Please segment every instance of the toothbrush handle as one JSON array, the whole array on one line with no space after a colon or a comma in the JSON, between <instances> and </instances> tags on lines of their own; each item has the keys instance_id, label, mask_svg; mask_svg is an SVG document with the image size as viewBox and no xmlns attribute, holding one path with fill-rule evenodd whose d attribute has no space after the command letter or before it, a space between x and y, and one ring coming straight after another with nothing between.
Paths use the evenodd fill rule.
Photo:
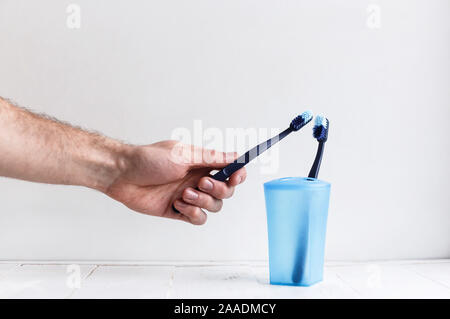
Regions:
<instances>
[{"instance_id":1,"label":"toothbrush handle","mask_svg":"<svg viewBox=\"0 0 450 319\"><path fill-rule=\"evenodd\" d=\"M218 181L222 181L223 182L230 176L235 172L241 168L245 166L246 163L239 163L235 161L235 162L232 163L228 165L220 171L213 175L212 178Z\"/></svg>"},{"instance_id":2,"label":"toothbrush handle","mask_svg":"<svg viewBox=\"0 0 450 319\"><path fill-rule=\"evenodd\" d=\"M269 148L281 140L292 132L293 130L289 127L279 134L256 146L242 155L232 163L228 165L224 168L212 176L213 179L224 182L228 178L235 172L243 167L247 164L252 160L261 154ZM180 213L179 212L172 204L172 208L176 213Z\"/></svg>"},{"instance_id":3,"label":"toothbrush handle","mask_svg":"<svg viewBox=\"0 0 450 319\"><path fill-rule=\"evenodd\" d=\"M314 162L312 167L309 173L308 177L311 178L317 178L319 173L320 168L323 155L324 147L324 142L319 142L318 147L318 148Z\"/></svg>"},{"instance_id":4,"label":"toothbrush handle","mask_svg":"<svg viewBox=\"0 0 450 319\"><path fill-rule=\"evenodd\" d=\"M292 129L289 127L281 133L254 147L241 156L232 163L228 165L220 171L211 177L216 180L224 182L228 178L235 172L243 167L258 156L292 132Z\"/></svg>"}]
</instances>

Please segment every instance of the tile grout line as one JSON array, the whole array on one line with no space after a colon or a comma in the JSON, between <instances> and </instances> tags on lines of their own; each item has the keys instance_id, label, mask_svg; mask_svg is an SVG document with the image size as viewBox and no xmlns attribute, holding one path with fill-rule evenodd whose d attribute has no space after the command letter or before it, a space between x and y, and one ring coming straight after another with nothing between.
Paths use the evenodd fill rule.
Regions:
<instances>
[{"instance_id":1,"label":"tile grout line","mask_svg":"<svg viewBox=\"0 0 450 319\"><path fill-rule=\"evenodd\" d=\"M100 265L95 265L89 272L83 280L84 281L88 279L99 267L100 269Z\"/></svg>"},{"instance_id":2,"label":"tile grout line","mask_svg":"<svg viewBox=\"0 0 450 319\"><path fill-rule=\"evenodd\" d=\"M416 274L421 277L437 284L444 287L444 288L449 289L450 289L450 287L446 285L446 284L432 278L431 278L415 269L408 269L409 267L406 269L413 272Z\"/></svg>"},{"instance_id":3,"label":"tile grout line","mask_svg":"<svg viewBox=\"0 0 450 319\"><path fill-rule=\"evenodd\" d=\"M340 274L337 271L335 274L338 279L342 282L354 292L358 295L359 298L364 298L363 294L357 289L352 286L352 285L342 278Z\"/></svg>"}]
</instances>

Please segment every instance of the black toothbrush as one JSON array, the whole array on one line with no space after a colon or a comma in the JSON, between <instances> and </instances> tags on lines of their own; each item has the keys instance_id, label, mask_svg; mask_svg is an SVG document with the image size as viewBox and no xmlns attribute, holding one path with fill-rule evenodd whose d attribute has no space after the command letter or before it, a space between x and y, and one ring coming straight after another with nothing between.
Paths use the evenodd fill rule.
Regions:
<instances>
[{"instance_id":1,"label":"black toothbrush","mask_svg":"<svg viewBox=\"0 0 450 319\"><path fill-rule=\"evenodd\" d=\"M228 165L224 168L212 176L213 179L223 182L239 169L240 169L279 141L281 140L292 132L300 130L300 129L311 121L313 117L312 113L310 111L306 111L292 120L289 127L279 134L256 146L251 149L237 159L232 163Z\"/></svg>"},{"instance_id":2,"label":"black toothbrush","mask_svg":"<svg viewBox=\"0 0 450 319\"><path fill-rule=\"evenodd\" d=\"M294 118L291 122L289 127L279 134L256 146L251 149L237 159L232 163L228 165L224 168L212 176L213 179L224 182L235 172L243 167L258 156L291 133L299 130L311 121L313 117L312 112L306 111L300 115ZM175 212L179 213L179 212L172 203L172 208Z\"/></svg>"},{"instance_id":3,"label":"black toothbrush","mask_svg":"<svg viewBox=\"0 0 450 319\"><path fill-rule=\"evenodd\" d=\"M317 151L315 159L311 169L309 173L308 177L316 179L318 176L321 164L324 149L324 145L328 138L329 124L329 120L322 116L317 116L315 120L315 124L313 128L313 135L317 140L319 142Z\"/></svg>"}]
</instances>

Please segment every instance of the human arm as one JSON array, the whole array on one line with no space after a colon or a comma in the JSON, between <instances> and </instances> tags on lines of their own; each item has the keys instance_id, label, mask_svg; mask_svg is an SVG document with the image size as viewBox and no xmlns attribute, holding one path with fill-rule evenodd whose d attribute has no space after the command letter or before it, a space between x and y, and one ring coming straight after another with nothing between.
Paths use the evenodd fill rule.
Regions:
<instances>
[{"instance_id":1,"label":"human arm","mask_svg":"<svg viewBox=\"0 0 450 319\"><path fill-rule=\"evenodd\" d=\"M201 210L218 211L222 206L222 199L230 197L233 193L235 186L245 180L245 169L238 171L225 184L208 177L210 170L223 167L236 156L180 144L174 141L166 141L144 146L129 145L96 133L86 131L43 115L36 114L16 106L5 99L0 98L0 176L44 183L85 186L100 191L124 204L135 211L151 215L179 219L196 224L203 224L206 220L206 214ZM197 194L197 199L189 199L188 194ZM172 202L180 213L173 212ZM211 190L204 187L209 184L213 184Z\"/></svg>"}]
</instances>

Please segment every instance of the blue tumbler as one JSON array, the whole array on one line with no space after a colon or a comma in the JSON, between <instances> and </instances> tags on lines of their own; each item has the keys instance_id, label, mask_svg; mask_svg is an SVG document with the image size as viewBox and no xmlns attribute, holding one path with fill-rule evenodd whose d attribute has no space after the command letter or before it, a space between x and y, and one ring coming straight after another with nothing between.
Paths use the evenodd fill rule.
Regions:
<instances>
[{"instance_id":1,"label":"blue tumbler","mask_svg":"<svg viewBox=\"0 0 450 319\"><path fill-rule=\"evenodd\" d=\"M292 177L273 180L265 183L264 187L267 216L269 247L270 284L302 286L310 286L323 280L323 273L325 240L330 191L330 183L312 178Z\"/></svg>"}]
</instances>

